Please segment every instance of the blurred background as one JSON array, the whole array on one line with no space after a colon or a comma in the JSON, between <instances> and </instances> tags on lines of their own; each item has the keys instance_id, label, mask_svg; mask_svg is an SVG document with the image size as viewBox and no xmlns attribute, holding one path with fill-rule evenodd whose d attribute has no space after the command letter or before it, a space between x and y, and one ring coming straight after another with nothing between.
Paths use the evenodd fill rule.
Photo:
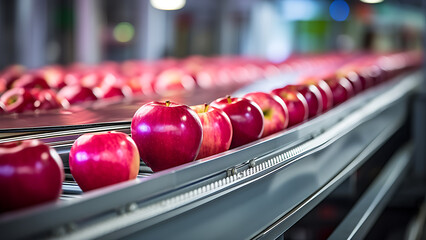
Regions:
<instances>
[{"instance_id":1,"label":"blurred background","mask_svg":"<svg viewBox=\"0 0 426 240\"><path fill-rule=\"evenodd\" d=\"M185 57L191 55L243 55L263 57L278 63L293 54L319 53L334 51L357 51L370 50L376 52L385 52L420 48L422 32L425 28L424 17L421 0L366 0L362 1L336 0L144 0L24 0L10 1L2 0L0 4L0 69L12 64L22 64L32 69L49 64L69 64L75 62L93 64L108 60L121 61L129 59L139 59L152 60L167 57Z\"/></svg>"}]
</instances>

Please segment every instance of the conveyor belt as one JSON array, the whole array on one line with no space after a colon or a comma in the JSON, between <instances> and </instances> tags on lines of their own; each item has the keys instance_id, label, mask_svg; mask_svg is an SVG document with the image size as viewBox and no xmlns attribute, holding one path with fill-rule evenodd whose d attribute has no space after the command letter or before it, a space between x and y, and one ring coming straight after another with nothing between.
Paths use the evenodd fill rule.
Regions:
<instances>
[{"instance_id":1,"label":"conveyor belt","mask_svg":"<svg viewBox=\"0 0 426 240\"><path fill-rule=\"evenodd\" d=\"M137 180L116 185L84 194L69 201L63 201L0 217L0 235L12 238L46 236L74 239L127 237L132 238L160 239L168 237L173 233L173 239L187 239L193 236L203 236L203 239L244 239L254 237L290 212L324 186L341 171L351 164L358 155L371 144L399 128L406 116L409 97L419 84L421 77L421 73L413 73L367 91L324 114L286 131L215 156L151 175L145 175ZM70 183L64 183L64 200L74 197L69 193L79 190ZM65 156L70 146L47 140Z\"/></svg>"}]
</instances>

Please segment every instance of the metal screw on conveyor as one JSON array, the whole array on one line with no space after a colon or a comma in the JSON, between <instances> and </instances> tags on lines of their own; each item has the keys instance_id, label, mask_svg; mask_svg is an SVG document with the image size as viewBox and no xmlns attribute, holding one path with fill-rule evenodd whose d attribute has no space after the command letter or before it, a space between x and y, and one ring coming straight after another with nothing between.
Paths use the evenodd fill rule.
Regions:
<instances>
[{"instance_id":1,"label":"metal screw on conveyor","mask_svg":"<svg viewBox=\"0 0 426 240\"><path fill-rule=\"evenodd\" d=\"M77 225L76 224L71 222L61 226L53 230L53 236L59 237L62 236L66 235L66 234L76 230L77 229Z\"/></svg>"},{"instance_id":2,"label":"metal screw on conveyor","mask_svg":"<svg viewBox=\"0 0 426 240\"><path fill-rule=\"evenodd\" d=\"M236 167L233 167L227 170L227 177L229 177L237 174L237 170Z\"/></svg>"},{"instance_id":3,"label":"metal screw on conveyor","mask_svg":"<svg viewBox=\"0 0 426 240\"><path fill-rule=\"evenodd\" d=\"M250 160L248 164L249 168L254 168L256 166L256 162L253 158L252 160Z\"/></svg>"},{"instance_id":4,"label":"metal screw on conveyor","mask_svg":"<svg viewBox=\"0 0 426 240\"><path fill-rule=\"evenodd\" d=\"M125 207L127 213L129 213L135 211L138 207L139 206L135 203L130 203L126 205L126 209Z\"/></svg>"},{"instance_id":5,"label":"metal screw on conveyor","mask_svg":"<svg viewBox=\"0 0 426 240\"><path fill-rule=\"evenodd\" d=\"M135 211L138 207L136 203L129 203L124 206L117 209L116 211L118 215L124 215L125 213L129 213Z\"/></svg>"}]
</instances>

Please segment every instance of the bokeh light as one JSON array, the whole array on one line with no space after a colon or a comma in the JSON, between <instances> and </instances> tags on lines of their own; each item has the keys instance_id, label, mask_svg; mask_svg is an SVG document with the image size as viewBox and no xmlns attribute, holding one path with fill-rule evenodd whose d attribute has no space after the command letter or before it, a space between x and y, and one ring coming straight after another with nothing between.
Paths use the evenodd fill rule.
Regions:
<instances>
[{"instance_id":1,"label":"bokeh light","mask_svg":"<svg viewBox=\"0 0 426 240\"><path fill-rule=\"evenodd\" d=\"M345 21L349 15L350 9L348 4L343 0L336 0L332 2L329 8L330 16L336 21Z\"/></svg>"},{"instance_id":2,"label":"bokeh light","mask_svg":"<svg viewBox=\"0 0 426 240\"><path fill-rule=\"evenodd\" d=\"M124 43L131 41L133 39L135 31L133 25L127 22L121 22L115 26L113 31L113 35L116 41Z\"/></svg>"}]
</instances>

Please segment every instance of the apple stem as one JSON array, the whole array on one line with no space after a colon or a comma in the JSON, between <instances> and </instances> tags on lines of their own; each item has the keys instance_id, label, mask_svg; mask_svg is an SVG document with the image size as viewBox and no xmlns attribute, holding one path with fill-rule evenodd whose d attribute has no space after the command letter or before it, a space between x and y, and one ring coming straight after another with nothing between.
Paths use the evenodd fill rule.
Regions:
<instances>
[{"instance_id":1,"label":"apple stem","mask_svg":"<svg viewBox=\"0 0 426 240\"><path fill-rule=\"evenodd\" d=\"M207 112L208 111L209 105L205 103L204 106L204 112Z\"/></svg>"},{"instance_id":2,"label":"apple stem","mask_svg":"<svg viewBox=\"0 0 426 240\"><path fill-rule=\"evenodd\" d=\"M232 100L230 95L227 95L226 97L227 99L227 101L230 105L232 102Z\"/></svg>"},{"instance_id":3,"label":"apple stem","mask_svg":"<svg viewBox=\"0 0 426 240\"><path fill-rule=\"evenodd\" d=\"M11 96L8 100L7 98L6 105L10 105L14 103L18 100L18 96L16 95Z\"/></svg>"},{"instance_id":4,"label":"apple stem","mask_svg":"<svg viewBox=\"0 0 426 240\"><path fill-rule=\"evenodd\" d=\"M165 101L167 107L171 106L170 105L170 101L168 100Z\"/></svg>"}]
</instances>

